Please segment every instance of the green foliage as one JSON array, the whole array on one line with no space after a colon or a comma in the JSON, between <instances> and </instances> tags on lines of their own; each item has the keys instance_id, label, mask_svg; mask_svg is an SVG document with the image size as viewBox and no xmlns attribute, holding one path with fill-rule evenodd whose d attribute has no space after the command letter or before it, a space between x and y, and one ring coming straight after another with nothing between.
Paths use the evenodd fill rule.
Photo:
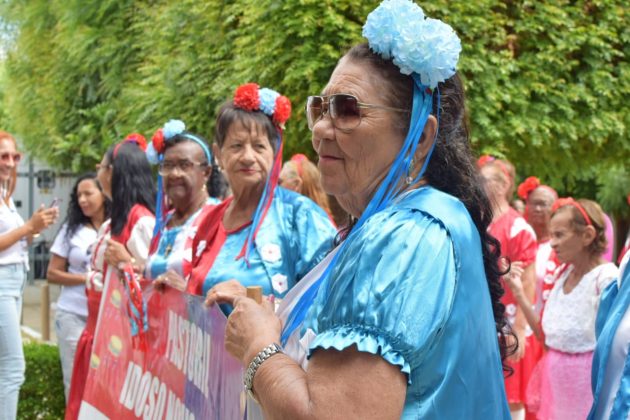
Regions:
<instances>
[{"instance_id":1,"label":"green foliage","mask_svg":"<svg viewBox=\"0 0 630 420\"><path fill-rule=\"evenodd\" d=\"M2 68L2 63L0 63L0 104L4 102L3 100L5 95L4 91L6 82L5 81L5 71L3 66ZM9 118L6 109L0 105L0 130L6 127L10 126Z\"/></svg>"},{"instance_id":2,"label":"green foliage","mask_svg":"<svg viewBox=\"0 0 630 420\"><path fill-rule=\"evenodd\" d=\"M346 48L361 41L361 25L378 0L241 0L233 2L212 1L52 0L3 0L0 12L15 32L6 64L4 108L11 129L22 137L30 151L46 157L59 166L79 170L92 166L107 146L133 130L149 135L168 118L182 118L192 130L211 139L215 112L239 84L252 80L285 93L294 103L294 114L286 131L287 153L312 151L302 109L306 96L320 91ZM564 193L605 199L606 208L619 214L629 209L617 195L630 193L630 184L611 174L611 168L623 167L630 157L630 115L627 99L630 95L630 34L624 0L467 1L437 0L421 3L428 15L445 19L460 35L464 48L459 68L466 83L473 144L478 151L504 156L514 162L522 178L534 174Z\"/></svg>"},{"instance_id":3,"label":"green foliage","mask_svg":"<svg viewBox=\"0 0 630 420\"><path fill-rule=\"evenodd\" d=\"M63 419L65 408L65 403L63 381L60 360L57 346L34 343L24 343L24 353L26 364L25 381L20 390L18 409L18 419L43 419L41 420Z\"/></svg>"}]
</instances>

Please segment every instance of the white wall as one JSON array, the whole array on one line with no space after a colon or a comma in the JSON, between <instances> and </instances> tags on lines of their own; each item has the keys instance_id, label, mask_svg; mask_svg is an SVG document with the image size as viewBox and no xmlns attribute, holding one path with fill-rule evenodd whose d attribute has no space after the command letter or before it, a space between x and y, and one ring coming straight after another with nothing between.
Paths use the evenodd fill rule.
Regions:
<instances>
[{"instance_id":1,"label":"white wall","mask_svg":"<svg viewBox=\"0 0 630 420\"><path fill-rule=\"evenodd\" d=\"M29 219L31 215L30 209L36 210L42 204L48 207L56 196L61 199L59 204L60 216L57 222L41 233L39 237L34 240L31 255L31 269L29 273L29 279L38 278L43 278L46 274L41 262L34 262L38 259L34 254L35 251L41 249L37 245L42 242L46 242L46 248L49 249L66 215L71 192L77 176L72 174L62 174L56 170L55 183L54 188L47 190L38 188L36 175L39 170L53 170L49 166L42 162L37 160L33 161L32 175L32 179L29 178L30 160L26 154L18 167L18 175L16 187L13 195L13 199L20 214L25 221ZM33 197L33 202L31 207L30 198L30 185L32 185ZM42 256L46 258L49 256Z\"/></svg>"}]
</instances>

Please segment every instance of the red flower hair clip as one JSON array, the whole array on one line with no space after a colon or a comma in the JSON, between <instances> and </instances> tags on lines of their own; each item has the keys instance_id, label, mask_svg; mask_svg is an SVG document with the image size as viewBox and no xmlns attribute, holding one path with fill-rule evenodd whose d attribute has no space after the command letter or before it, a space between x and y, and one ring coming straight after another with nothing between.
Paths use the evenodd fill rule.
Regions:
<instances>
[{"instance_id":1,"label":"red flower hair clip","mask_svg":"<svg viewBox=\"0 0 630 420\"><path fill-rule=\"evenodd\" d=\"M286 97L281 95L276 98L275 105L275 109L273 115L273 121L280 126L283 127L286 122L289 118L291 114L291 101Z\"/></svg>"},{"instance_id":2,"label":"red flower hair clip","mask_svg":"<svg viewBox=\"0 0 630 420\"><path fill-rule=\"evenodd\" d=\"M154 134L152 138L152 143L153 147L157 153L158 154L162 154L164 153L165 145L165 141L164 137L163 130L164 129L160 128Z\"/></svg>"},{"instance_id":3,"label":"red flower hair clip","mask_svg":"<svg viewBox=\"0 0 630 420\"><path fill-rule=\"evenodd\" d=\"M487 164L495 160L495 159L493 156L489 155L484 155L480 156L477 162L478 169L483 167Z\"/></svg>"},{"instance_id":4,"label":"red flower hair clip","mask_svg":"<svg viewBox=\"0 0 630 420\"><path fill-rule=\"evenodd\" d=\"M238 87L235 92L234 99L234 105L237 107L249 112L257 110L260 108L260 103L259 88L258 84L254 83L247 83Z\"/></svg>"},{"instance_id":5,"label":"red flower hair clip","mask_svg":"<svg viewBox=\"0 0 630 420\"><path fill-rule=\"evenodd\" d=\"M540 180L534 176L530 176L523 182L518 186L517 190L517 194L521 199L526 200L530 193L541 185Z\"/></svg>"},{"instance_id":6,"label":"red flower hair clip","mask_svg":"<svg viewBox=\"0 0 630 420\"><path fill-rule=\"evenodd\" d=\"M122 141L115 146L113 150L113 157L116 157L120 148L124 144L129 143L136 144L144 153L147 148L147 142L144 136L138 133L131 133Z\"/></svg>"},{"instance_id":7,"label":"red flower hair clip","mask_svg":"<svg viewBox=\"0 0 630 420\"><path fill-rule=\"evenodd\" d=\"M131 133L124 139L123 143L135 143L142 151L146 151L147 147L147 142L145 138L145 137L138 133Z\"/></svg>"}]
</instances>

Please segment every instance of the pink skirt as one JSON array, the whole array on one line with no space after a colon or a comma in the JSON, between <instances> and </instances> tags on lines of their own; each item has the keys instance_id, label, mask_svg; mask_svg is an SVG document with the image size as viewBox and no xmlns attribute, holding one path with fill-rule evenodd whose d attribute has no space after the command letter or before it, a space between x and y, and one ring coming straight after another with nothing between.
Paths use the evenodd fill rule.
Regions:
<instances>
[{"instance_id":1,"label":"pink skirt","mask_svg":"<svg viewBox=\"0 0 630 420\"><path fill-rule=\"evenodd\" d=\"M532 375L528 388L528 410L535 413L538 420L573 420L586 419L593 401L591 386L591 371L593 352L571 354L549 349L540 361Z\"/></svg>"}]
</instances>

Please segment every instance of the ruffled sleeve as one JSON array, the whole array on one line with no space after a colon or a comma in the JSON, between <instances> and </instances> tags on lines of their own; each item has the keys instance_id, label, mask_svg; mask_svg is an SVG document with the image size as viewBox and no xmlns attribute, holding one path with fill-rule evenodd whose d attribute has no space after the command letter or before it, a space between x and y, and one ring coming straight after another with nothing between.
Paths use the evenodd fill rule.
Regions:
<instances>
[{"instance_id":1,"label":"ruffled sleeve","mask_svg":"<svg viewBox=\"0 0 630 420\"><path fill-rule=\"evenodd\" d=\"M151 215L152 216L144 216L140 217L133 227L126 245L127 248L136 260L141 263L144 264L148 257L150 244L155 224L155 217Z\"/></svg>"},{"instance_id":2,"label":"ruffled sleeve","mask_svg":"<svg viewBox=\"0 0 630 420\"><path fill-rule=\"evenodd\" d=\"M304 197L300 197L295 201L293 222L290 248L293 252L293 257L292 261L296 261L295 266L296 280L301 279L323 259L332 248L336 230L325 212L316 204L309 199Z\"/></svg>"},{"instance_id":3,"label":"ruffled sleeve","mask_svg":"<svg viewBox=\"0 0 630 420\"><path fill-rule=\"evenodd\" d=\"M427 353L438 339L451 312L457 283L456 274L456 262L452 241L446 229L439 222L423 212L411 209L401 209L396 212L373 217L351 241L343 252L330 278L327 294L320 292L321 310L317 319L317 335L310 345L311 355L317 348L342 350L355 344L358 350L381 356L388 362L399 367L407 375L422 363Z\"/></svg>"},{"instance_id":4,"label":"ruffled sleeve","mask_svg":"<svg viewBox=\"0 0 630 420\"><path fill-rule=\"evenodd\" d=\"M619 276L619 271L615 264L612 263L608 263L601 266L601 271L597 276L595 280L596 284L596 290L597 294L601 296L601 293L607 288L609 284L616 280Z\"/></svg>"}]
</instances>

